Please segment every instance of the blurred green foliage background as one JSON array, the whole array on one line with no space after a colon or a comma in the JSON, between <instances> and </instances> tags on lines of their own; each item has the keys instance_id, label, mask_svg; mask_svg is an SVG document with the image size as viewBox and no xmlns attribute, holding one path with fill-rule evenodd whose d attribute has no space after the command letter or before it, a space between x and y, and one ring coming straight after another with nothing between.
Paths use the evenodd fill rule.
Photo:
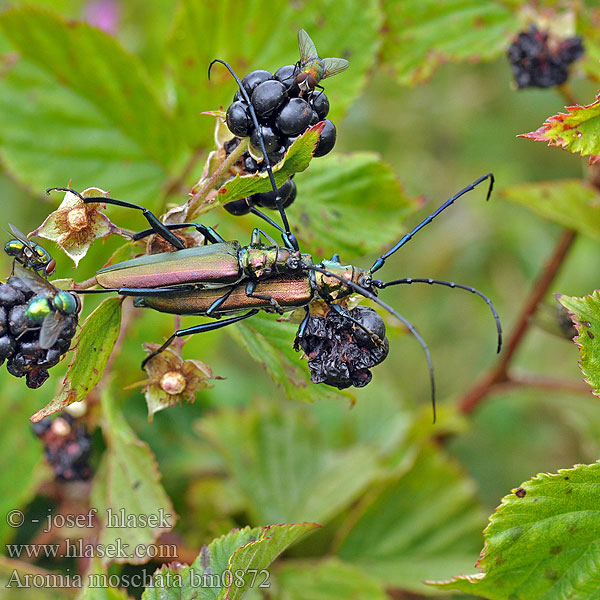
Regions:
<instances>
[{"instance_id":1,"label":"blurred green foliage background","mask_svg":"<svg viewBox=\"0 0 600 600\"><path fill-rule=\"evenodd\" d=\"M334 153L376 151L393 169L408 195L423 197L423 206L405 222L406 230L437 208L444 200L484 173L494 172L497 191L487 204L481 187L467 195L387 262L382 277L432 277L474 286L494 300L506 332L510 331L519 309L561 232L561 228L501 199L498 191L513 184L584 176L587 160L516 136L537 129L546 117L564 109L565 101L556 90L514 90L509 63L503 55L487 63L444 64L426 84L410 88L399 84L389 69L373 67L356 101L337 120L338 140ZM600 412L593 394L572 394L532 389L514 389L489 396L470 418L459 417L454 410L463 395L496 359L493 322L482 301L463 292L425 286L409 286L383 292L382 297L416 325L432 351L441 408L438 424L430 424L429 384L422 352L413 338L390 326L390 355L374 372L371 385L355 392L355 408L336 400L319 400L300 409L326 429L340 448L363 426L374 429L362 438L385 443L388 432L376 415L396 414L402 434L442 439L448 453L475 482L477 496L483 507L479 529L502 496L536 473L594 461L599 455ZM207 453L202 421L224 407L237 407L290 402L235 338L222 330L193 338L184 346L184 356L202 359L223 379L199 395L194 404L173 407L156 415L153 425L148 425L145 401L139 390L122 391L123 387L141 379L142 342L160 342L173 330L173 318L149 311L134 323L118 361L118 373L111 388L136 434L150 445L158 460L165 487L186 527L188 544L194 548L239 522L231 514L206 517L203 473L221 467L221 459ZM173 2L162 0L150 3L134 0L113 3L118 9L116 37L128 49L140 55L158 89L168 89L161 67L175 8ZM5 427L6 445L16 444L35 464L36 452L27 417L51 398L69 361L64 361L41 390L32 391L0 369L0 387L10 430ZM575 344L549 333L533 324L513 364L518 370L581 380ZM0 176L3 221L30 232L56 207L57 199L46 197L42 189L24 189L7 171ZM598 286L598 241L579 236L551 291L575 295L588 294ZM58 263L57 275L83 281L104 264L118 244L112 239L95 245L75 272L66 257L48 243ZM251 215L237 220L220 210L208 214L205 223L218 226L222 236L245 240L255 223ZM75 20L86 16L93 4L71 0L35 1ZM579 103L592 103L597 86L583 77L576 64L571 84ZM108 212L115 223L135 229L144 227L141 217L112 207ZM324 541L317 536L308 539L298 554L321 555ZM342 256L343 260L367 267L377 256ZM73 181L74 188L93 186L110 188L110 181ZM261 67L273 70L286 62L270 47L273 59ZM205 118L205 148L210 149L213 122L209 117ZM328 91L353 74L351 70L325 83ZM229 60L225 38L213 54ZM197 96L198 111L219 108ZM31 498L34 480L25 483L19 495ZM8 275L11 261L1 255L0 272ZM226 106L236 86L232 83L220 102ZM100 299L85 299L86 314ZM193 184L200 174L200 162L187 183ZM288 212L293 224L298 208L295 204ZM35 148L36 132L31 130L28 143ZM229 35L235 36L236 22L228 23ZM65 185L67 181L47 181L47 186ZM19 2L2 2L3 7L18 6ZM550 295L546 300L553 311L555 302ZM297 181L310 177L310 167ZM11 505L22 501L12 493ZM244 64L233 65L243 75ZM328 36L324 29L314 39Z\"/></svg>"}]
</instances>

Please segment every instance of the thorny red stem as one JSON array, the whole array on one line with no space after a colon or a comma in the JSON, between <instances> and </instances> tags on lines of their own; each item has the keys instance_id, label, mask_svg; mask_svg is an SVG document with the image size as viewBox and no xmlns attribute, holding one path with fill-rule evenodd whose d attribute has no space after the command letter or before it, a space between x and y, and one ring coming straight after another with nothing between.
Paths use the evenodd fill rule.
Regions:
<instances>
[{"instance_id":1,"label":"thorny red stem","mask_svg":"<svg viewBox=\"0 0 600 600\"><path fill-rule=\"evenodd\" d=\"M522 309L517 321L511 333L505 350L497 365L482 377L463 398L459 408L463 414L469 414L474 411L483 399L492 392L509 387L528 386L546 389L589 393L589 388L578 382L572 382L535 376L523 377L512 375L509 370L512 359L530 325L530 321L557 274L576 238L576 233L569 230L564 230L551 257L547 262ZM570 86L566 83L555 88L568 105L577 105L577 100ZM600 187L596 169L591 169L588 178L595 187Z\"/></svg>"},{"instance_id":2,"label":"thorny red stem","mask_svg":"<svg viewBox=\"0 0 600 600\"><path fill-rule=\"evenodd\" d=\"M529 327L531 319L555 278L569 251L576 237L576 233L569 230L564 230L551 257L547 262L523 307L508 340L505 350L496 366L494 367L479 380L463 398L459 407L460 411L465 414L469 414L475 410L482 400L496 388L506 384L510 385L519 379L513 379L509 373L509 367L513 357ZM544 386L556 389L555 385Z\"/></svg>"}]
</instances>

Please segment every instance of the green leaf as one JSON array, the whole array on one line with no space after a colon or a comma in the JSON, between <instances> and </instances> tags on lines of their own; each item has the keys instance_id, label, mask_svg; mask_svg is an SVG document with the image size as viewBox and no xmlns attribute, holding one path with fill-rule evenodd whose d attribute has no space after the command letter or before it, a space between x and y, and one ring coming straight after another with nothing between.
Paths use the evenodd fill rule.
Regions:
<instances>
[{"instance_id":1,"label":"green leaf","mask_svg":"<svg viewBox=\"0 0 600 600\"><path fill-rule=\"evenodd\" d=\"M102 398L103 420L102 427L107 446L102 462L94 480L91 499L101 525L99 541L105 548L113 546L118 549L119 556L100 556L104 565L113 562L119 563L142 564L152 559L154 554L144 551L144 547L154 544L160 535L171 530L177 518L172 505L160 482L160 475L155 458L147 444L139 440L117 407L112 393L105 393Z\"/></svg>"},{"instance_id":2,"label":"green leaf","mask_svg":"<svg viewBox=\"0 0 600 600\"><path fill-rule=\"evenodd\" d=\"M416 201L407 197L389 165L385 164L375 153L358 153L349 155L320 158L312 163L309 171L297 177L298 197L289 210L291 224L295 224L294 231L317 260L339 253L360 256L379 251L386 242L394 244L405 230L404 221L417 207Z\"/></svg>"},{"instance_id":3,"label":"green leaf","mask_svg":"<svg viewBox=\"0 0 600 600\"><path fill-rule=\"evenodd\" d=\"M297 353L293 348L294 339L298 328L298 324L279 320L272 314L262 313L244 322L239 323L237 327L230 327L226 331L242 343L252 358L262 364L275 383L283 387L286 395L291 399L298 400L303 402L329 398L353 400L352 394L347 391L340 391L330 386L313 384L306 360L301 360L301 353Z\"/></svg>"},{"instance_id":4,"label":"green leaf","mask_svg":"<svg viewBox=\"0 0 600 600\"><path fill-rule=\"evenodd\" d=\"M24 184L38 190L53 185L65 185L71 178L79 188L104 183L107 188L140 200L164 181L166 168L176 156L173 126L140 62L121 47L112 37L84 23L67 22L49 12L33 8L6 11L0 17L0 30L20 56L13 62L0 83L0 128L2 140L1 157L12 173Z\"/></svg>"},{"instance_id":5,"label":"green leaf","mask_svg":"<svg viewBox=\"0 0 600 600\"><path fill-rule=\"evenodd\" d=\"M326 523L359 496L378 473L377 457L372 447L365 444L343 449L335 449L315 423L305 405L276 405L271 409L249 409L241 413L234 410L223 411L201 421L200 430L223 457L226 467L248 499L254 522L287 522L295 520L311 520Z\"/></svg>"},{"instance_id":6,"label":"green leaf","mask_svg":"<svg viewBox=\"0 0 600 600\"><path fill-rule=\"evenodd\" d=\"M22 508L35 494L35 490L43 472L36 467L43 455L43 446L33 433L28 417L40 402L39 398L34 394L29 394L8 385L3 381L3 398L0 414L3 425L3 432L0 438L0 541L4 542L15 535L19 529L9 526L7 519L8 512Z\"/></svg>"},{"instance_id":7,"label":"green leaf","mask_svg":"<svg viewBox=\"0 0 600 600\"><path fill-rule=\"evenodd\" d=\"M287 561L281 568L277 569L275 580L278 592L277 597L280 600L385 600L389 598L381 584L367 573L354 566L346 564L334 557L320 562L298 561Z\"/></svg>"},{"instance_id":8,"label":"green leaf","mask_svg":"<svg viewBox=\"0 0 600 600\"><path fill-rule=\"evenodd\" d=\"M108 298L101 303L87 318L81 328L74 345L75 349L72 362L63 381L62 387L58 394L45 407L34 414L30 419L35 422L60 410L73 403L84 399L98 383L102 376L106 365L119 335L121 319L121 298Z\"/></svg>"},{"instance_id":9,"label":"green leaf","mask_svg":"<svg viewBox=\"0 0 600 600\"><path fill-rule=\"evenodd\" d=\"M494 600L547 600L569 598L574 600L597 599L600 573L600 462L592 465L578 465L571 469L560 470L554 474L539 474L502 499L502 503L491 516L489 524L484 532L485 546L478 565L483 571L475 575L462 575L445 582L431 582L437 587L444 590L455 589Z\"/></svg>"},{"instance_id":10,"label":"green leaf","mask_svg":"<svg viewBox=\"0 0 600 600\"><path fill-rule=\"evenodd\" d=\"M247 592L264 584L269 585L269 573L266 569L276 557L301 536L319 525L312 523L301 523L293 525L273 525L260 528L235 530L215 540L208 546L204 546L194 563L188 567L179 566L163 567L154 574L154 587L145 589L142 600L215 600L220 599L235 600L243 597Z\"/></svg>"},{"instance_id":11,"label":"green leaf","mask_svg":"<svg viewBox=\"0 0 600 600\"><path fill-rule=\"evenodd\" d=\"M538 215L548 220L564 227L596 238L600 237L600 195L595 187L591 184L579 179L567 179L515 185L504 188L500 192L502 197L516 204L523 206Z\"/></svg>"},{"instance_id":12,"label":"green leaf","mask_svg":"<svg viewBox=\"0 0 600 600\"><path fill-rule=\"evenodd\" d=\"M406 85L414 85L426 82L442 64L449 62L480 61L491 60L504 53L510 33L518 30L515 9L498 0L483 2L479 0L453 0L449 2L440 2L436 0L418 0L399 2L395 0L384 0L386 34L382 50L382 60L393 67L399 81Z\"/></svg>"},{"instance_id":13,"label":"green leaf","mask_svg":"<svg viewBox=\"0 0 600 600\"><path fill-rule=\"evenodd\" d=\"M597 289L592 295L581 297L571 297L563 295L557 295L558 301L572 313L572 320L579 334L574 340L580 349L581 357L579 364L587 382L592 388L595 395L600 396L600 293Z\"/></svg>"},{"instance_id":14,"label":"green leaf","mask_svg":"<svg viewBox=\"0 0 600 600\"><path fill-rule=\"evenodd\" d=\"M422 580L469 568L477 559L482 518L472 484L457 467L436 449L432 447L423 449L410 471L370 490L349 520L349 530L342 525L341 531L346 533L339 547L339 555L344 560L358 566L388 586L399 587L421 593L425 590Z\"/></svg>"},{"instance_id":15,"label":"green leaf","mask_svg":"<svg viewBox=\"0 0 600 600\"><path fill-rule=\"evenodd\" d=\"M577 153L581 156L600 154L600 94L594 103L586 106L566 106L567 113L559 113L548 118L540 128L532 132L519 136L537 141L548 142L548 145L560 147L572 153ZM594 162L590 158L590 163Z\"/></svg>"},{"instance_id":16,"label":"green leaf","mask_svg":"<svg viewBox=\"0 0 600 600\"><path fill-rule=\"evenodd\" d=\"M266 69L274 72L283 65L296 63L299 59L297 35L299 29L304 28L311 36L321 57L343 57L351 61L348 71L323 81L331 106L330 117L334 122L342 116L364 86L369 72L374 66L381 37L382 14L377 0L366 0L360 4L360 10L353 0L341 0L324 3L317 0L308 0L300 4L274 3L267 0L253 0L250 4L227 0L214 4L182 0L173 28L169 57L173 69L180 121L191 146L195 147L206 143L212 138L209 126L198 118L198 112L221 106L227 108L238 85L222 65L214 65L209 83L206 70L213 59L220 58L230 63L241 79L254 69Z\"/></svg>"},{"instance_id":17,"label":"green leaf","mask_svg":"<svg viewBox=\"0 0 600 600\"><path fill-rule=\"evenodd\" d=\"M284 160L273 168L276 184L278 188L293 175L307 169L313 157L313 152L324 126L323 121L309 128L304 134L297 138L287 151ZM218 191L218 200L222 204L246 197L259 192L267 192L273 189L267 173L242 176L238 175L226 182Z\"/></svg>"}]
</instances>

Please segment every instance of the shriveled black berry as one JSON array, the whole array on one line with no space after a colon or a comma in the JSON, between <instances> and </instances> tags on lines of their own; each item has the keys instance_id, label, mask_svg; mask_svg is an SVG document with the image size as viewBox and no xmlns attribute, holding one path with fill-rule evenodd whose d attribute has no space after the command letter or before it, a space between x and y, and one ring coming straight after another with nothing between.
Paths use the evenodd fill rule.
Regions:
<instances>
[{"instance_id":1,"label":"shriveled black berry","mask_svg":"<svg viewBox=\"0 0 600 600\"><path fill-rule=\"evenodd\" d=\"M45 356L42 360L38 361L38 365L43 368L48 369L56 365L60 360L61 355L65 352L61 352L60 348L57 344L51 348L46 350Z\"/></svg>"},{"instance_id":2,"label":"shriveled black berry","mask_svg":"<svg viewBox=\"0 0 600 600\"><path fill-rule=\"evenodd\" d=\"M270 125L259 125L266 151L268 154L278 150L282 145L281 141L278 135ZM250 136L250 142L253 149L256 153L260 155L262 154L259 140L258 130L254 129Z\"/></svg>"},{"instance_id":3,"label":"shriveled black berry","mask_svg":"<svg viewBox=\"0 0 600 600\"><path fill-rule=\"evenodd\" d=\"M64 338L59 337L56 343L57 348L58 348L61 355L65 353L69 350L71 343L71 338L66 339Z\"/></svg>"},{"instance_id":4,"label":"shriveled black berry","mask_svg":"<svg viewBox=\"0 0 600 600\"><path fill-rule=\"evenodd\" d=\"M342 389L352 386L363 387L371 381L371 373L369 369L383 361L388 354L389 346L381 319L370 308L360 306L347 313L354 321L332 310L325 317L310 316L302 337L297 337L295 344L296 351L301 347L308 356L308 364L313 382L326 384ZM354 320L369 330L373 335L364 331Z\"/></svg>"},{"instance_id":5,"label":"shriveled black berry","mask_svg":"<svg viewBox=\"0 0 600 600\"><path fill-rule=\"evenodd\" d=\"M19 353L23 356L33 360L36 362L41 360L42 356L45 356L46 351L39 346L39 343L36 339L35 341L31 341L19 342L18 347Z\"/></svg>"},{"instance_id":6,"label":"shriveled black berry","mask_svg":"<svg viewBox=\"0 0 600 600\"><path fill-rule=\"evenodd\" d=\"M313 93L310 99L310 103L312 107L318 115L319 120L322 120L326 118L329 112L330 106L329 101L326 95L322 91L313 92Z\"/></svg>"},{"instance_id":7,"label":"shriveled black berry","mask_svg":"<svg viewBox=\"0 0 600 600\"><path fill-rule=\"evenodd\" d=\"M26 373L32 370L36 366L37 362L35 357L23 354L18 350L9 360L7 366L10 372L10 368L11 368L18 372Z\"/></svg>"},{"instance_id":8,"label":"shriveled black berry","mask_svg":"<svg viewBox=\"0 0 600 600\"><path fill-rule=\"evenodd\" d=\"M62 329L61 334L62 339L69 340L73 337L76 332L77 328L78 319L76 315L66 315L64 317Z\"/></svg>"},{"instance_id":9,"label":"shriveled black berry","mask_svg":"<svg viewBox=\"0 0 600 600\"><path fill-rule=\"evenodd\" d=\"M254 90L251 100L258 118L263 118L271 116L274 112L284 101L286 88L282 83L276 80L269 80L258 85Z\"/></svg>"},{"instance_id":10,"label":"shriveled black berry","mask_svg":"<svg viewBox=\"0 0 600 600\"><path fill-rule=\"evenodd\" d=\"M49 377L48 371L44 368L40 367L36 367L31 371L26 374L26 385L31 389L37 389L42 386Z\"/></svg>"},{"instance_id":11,"label":"shriveled black berry","mask_svg":"<svg viewBox=\"0 0 600 600\"><path fill-rule=\"evenodd\" d=\"M262 193L257 193L251 196L252 202L263 207L273 209L277 208L275 191L271 191ZM278 190L285 209L291 202L286 204L293 193L292 203L296 195L296 185L292 179L288 179Z\"/></svg>"},{"instance_id":12,"label":"shriveled black berry","mask_svg":"<svg viewBox=\"0 0 600 600\"><path fill-rule=\"evenodd\" d=\"M23 362L21 358L17 361L14 361L14 354L7 363L6 367L8 372L15 377L21 378L25 376L27 371L21 366L22 362Z\"/></svg>"},{"instance_id":13,"label":"shriveled black berry","mask_svg":"<svg viewBox=\"0 0 600 600\"><path fill-rule=\"evenodd\" d=\"M299 94L299 88L296 80L299 70L298 65L286 65L279 68L274 75L274 78L284 84L287 90L289 96L293 96Z\"/></svg>"},{"instance_id":14,"label":"shriveled black berry","mask_svg":"<svg viewBox=\"0 0 600 600\"><path fill-rule=\"evenodd\" d=\"M11 307L15 305L24 303L26 301L26 297L24 293L19 289L13 286L7 282L6 284L0 284L0 305L7 307Z\"/></svg>"},{"instance_id":15,"label":"shriveled black berry","mask_svg":"<svg viewBox=\"0 0 600 600\"><path fill-rule=\"evenodd\" d=\"M301 98L291 98L280 110L276 118L275 123L276 127L284 134L288 136L292 136L297 135L304 131L309 125L313 114L313 110L305 100Z\"/></svg>"},{"instance_id":16,"label":"shriveled black berry","mask_svg":"<svg viewBox=\"0 0 600 600\"><path fill-rule=\"evenodd\" d=\"M243 138L249 135L252 123L248 109L248 105L244 101L239 101L231 104L228 109L226 115L226 122L229 129L236 136Z\"/></svg>"},{"instance_id":17,"label":"shriveled black berry","mask_svg":"<svg viewBox=\"0 0 600 600\"><path fill-rule=\"evenodd\" d=\"M50 427L52 421L50 417L45 417L38 422L32 423L32 427L34 434L38 437L42 436Z\"/></svg>"},{"instance_id":18,"label":"shriveled black berry","mask_svg":"<svg viewBox=\"0 0 600 600\"><path fill-rule=\"evenodd\" d=\"M563 40L559 43L555 40L551 40L551 34L540 31L533 24L529 31L520 33L508 50L508 56L518 88L535 87L545 88L560 85L568 79L568 68L571 63L583 55L584 50L581 38L575 37Z\"/></svg>"},{"instance_id":19,"label":"shriveled black berry","mask_svg":"<svg viewBox=\"0 0 600 600\"><path fill-rule=\"evenodd\" d=\"M7 279L6 284L21 292L25 296L25 300L28 300L36 294L30 288L22 279L17 276L13 275Z\"/></svg>"},{"instance_id":20,"label":"shriveled black berry","mask_svg":"<svg viewBox=\"0 0 600 600\"><path fill-rule=\"evenodd\" d=\"M16 338L20 337L21 335L31 327L35 326L26 315L27 305L19 304L12 307L8 314L8 327L11 335Z\"/></svg>"},{"instance_id":21,"label":"shriveled black berry","mask_svg":"<svg viewBox=\"0 0 600 600\"><path fill-rule=\"evenodd\" d=\"M0 337L0 360L4 360L11 357L15 351L16 347L16 343L12 337L8 335L3 335L5 336Z\"/></svg>"},{"instance_id":22,"label":"shriveled black berry","mask_svg":"<svg viewBox=\"0 0 600 600\"><path fill-rule=\"evenodd\" d=\"M223 206L229 213L235 216L240 216L248 214L250 211L251 206L247 198L243 198L224 204Z\"/></svg>"},{"instance_id":23,"label":"shriveled black berry","mask_svg":"<svg viewBox=\"0 0 600 600\"><path fill-rule=\"evenodd\" d=\"M266 81L272 79L273 75L269 71L263 70L255 70L245 76L242 80L242 84L246 91L249 97L251 97L253 92L257 86Z\"/></svg>"},{"instance_id":24,"label":"shriveled black berry","mask_svg":"<svg viewBox=\"0 0 600 600\"><path fill-rule=\"evenodd\" d=\"M334 124L329 120L325 118L325 127L321 133L313 155L315 157L320 157L329 153L334 147L336 140L336 129Z\"/></svg>"},{"instance_id":25,"label":"shriveled black berry","mask_svg":"<svg viewBox=\"0 0 600 600\"><path fill-rule=\"evenodd\" d=\"M92 439L84 422L73 419L67 413L63 413L58 417L50 422L41 421L34 431L39 438L44 444L44 449L47 461L53 469L55 477L59 480L68 481L87 480L91 475L91 469L89 463L92 447ZM31 373L28 377L28 383L34 384L37 377L42 378L43 373ZM61 426L57 427L59 420Z\"/></svg>"}]
</instances>

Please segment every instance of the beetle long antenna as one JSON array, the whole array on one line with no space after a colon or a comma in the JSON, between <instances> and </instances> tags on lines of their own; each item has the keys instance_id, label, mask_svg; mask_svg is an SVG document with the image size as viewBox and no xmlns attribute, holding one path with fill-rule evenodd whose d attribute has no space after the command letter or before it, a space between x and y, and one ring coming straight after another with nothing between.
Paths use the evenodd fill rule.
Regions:
<instances>
[{"instance_id":1,"label":"beetle long antenna","mask_svg":"<svg viewBox=\"0 0 600 600\"><path fill-rule=\"evenodd\" d=\"M215 63L219 63L226 67L235 80L238 85L240 93L248 105L251 117L258 136L260 146L264 159L269 178L274 192L276 195L276 201L277 207L281 216L285 232L283 236L284 242L287 247L297 251L299 250L298 242L290 230L288 219L275 180L268 155L267 154L261 130L256 115L255 111L247 92L238 76L230 65L226 62L220 59L214 59L210 64L208 70L208 76L209 80L212 67Z\"/></svg>"},{"instance_id":2,"label":"beetle long antenna","mask_svg":"<svg viewBox=\"0 0 600 600\"><path fill-rule=\"evenodd\" d=\"M468 291L482 298L490 308L496 324L497 334L497 353L500 353L502 345L502 330L500 320L492 301L485 295L473 287L463 285L448 281L436 280L429 278L405 278L388 282L377 280L373 280L373 286L382 289L395 285L419 283L425 283L431 285L440 285L456 289L460 289Z\"/></svg>"},{"instance_id":3,"label":"beetle long antenna","mask_svg":"<svg viewBox=\"0 0 600 600\"><path fill-rule=\"evenodd\" d=\"M314 265L302 264L303 268L310 270L319 272L329 277L337 279L361 295L371 300L386 310L404 324L411 333L417 340L423 349L428 365L430 379L432 407L433 411L433 422L436 423L436 401L435 382L433 365L428 347L424 340L413 325L405 318L387 304L382 301L373 293L367 289L332 272Z\"/></svg>"},{"instance_id":4,"label":"beetle long antenna","mask_svg":"<svg viewBox=\"0 0 600 600\"><path fill-rule=\"evenodd\" d=\"M425 219L409 232L402 237L398 243L376 260L370 270L373 273L380 269L384 264L386 259L392 255L413 238L416 233L430 223L442 212L451 205L459 198L473 189L485 180L489 179L490 183L485 201L489 200L494 184L494 177L492 173L488 173L479 178L449 199L432 214Z\"/></svg>"}]
</instances>

